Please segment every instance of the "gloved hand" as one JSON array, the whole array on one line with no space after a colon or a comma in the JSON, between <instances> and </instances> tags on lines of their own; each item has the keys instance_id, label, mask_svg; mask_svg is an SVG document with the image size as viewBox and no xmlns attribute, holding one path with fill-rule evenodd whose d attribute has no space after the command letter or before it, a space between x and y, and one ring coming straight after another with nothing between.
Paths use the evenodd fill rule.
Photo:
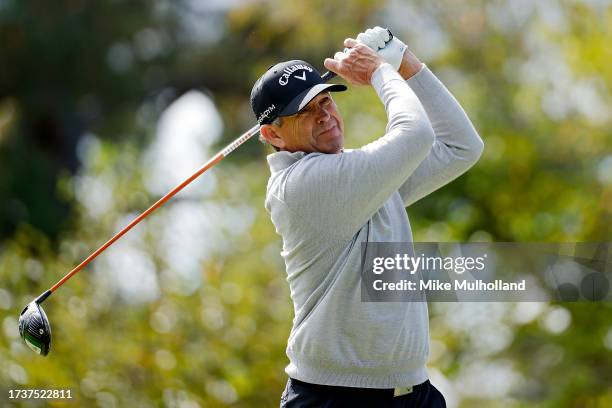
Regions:
<instances>
[{"instance_id":1,"label":"gloved hand","mask_svg":"<svg viewBox=\"0 0 612 408\"><path fill-rule=\"evenodd\" d=\"M398 71L402 61L404 52L407 47L402 41L393 36L389 42L390 35L389 31L381 27L377 26L359 34L356 39L374 50L388 63L392 65Z\"/></svg>"}]
</instances>

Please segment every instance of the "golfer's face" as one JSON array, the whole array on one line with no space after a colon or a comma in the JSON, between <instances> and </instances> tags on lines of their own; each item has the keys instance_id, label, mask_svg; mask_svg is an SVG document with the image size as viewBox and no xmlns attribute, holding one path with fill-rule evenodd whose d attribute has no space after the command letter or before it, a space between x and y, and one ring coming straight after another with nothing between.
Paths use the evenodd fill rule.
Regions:
<instances>
[{"instance_id":1,"label":"golfer's face","mask_svg":"<svg viewBox=\"0 0 612 408\"><path fill-rule=\"evenodd\" d=\"M341 152L343 148L343 124L341 116L329 92L324 92L319 94L301 111L295 115L284 117L281 127L282 131L282 136L286 144L285 150L291 151L318 152L335 154Z\"/></svg>"}]
</instances>

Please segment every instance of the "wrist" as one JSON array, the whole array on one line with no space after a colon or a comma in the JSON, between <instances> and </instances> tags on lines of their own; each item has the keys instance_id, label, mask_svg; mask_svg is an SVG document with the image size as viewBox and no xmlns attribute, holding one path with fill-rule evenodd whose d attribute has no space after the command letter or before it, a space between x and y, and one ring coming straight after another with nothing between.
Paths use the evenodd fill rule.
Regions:
<instances>
[{"instance_id":1,"label":"wrist","mask_svg":"<svg viewBox=\"0 0 612 408\"><path fill-rule=\"evenodd\" d=\"M404 54L402 60L401 64L398 70L398 72L404 80L408 79L419 72L422 68L423 64L410 50L406 49Z\"/></svg>"}]
</instances>

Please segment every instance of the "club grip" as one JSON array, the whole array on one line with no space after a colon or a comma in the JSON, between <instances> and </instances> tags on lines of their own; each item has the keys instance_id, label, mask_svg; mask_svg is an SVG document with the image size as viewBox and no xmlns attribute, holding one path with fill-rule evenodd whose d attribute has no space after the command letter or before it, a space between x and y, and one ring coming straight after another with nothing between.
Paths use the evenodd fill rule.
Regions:
<instances>
[{"instance_id":1,"label":"club grip","mask_svg":"<svg viewBox=\"0 0 612 408\"><path fill-rule=\"evenodd\" d=\"M326 71L321 77L324 83L328 82L332 79L337 76L337 74L331 71ZM391 31L387 28L387 31L389 35L389 39L385 42L387 43L389 42L393 39L393 35Z\"/></svg>"},{"instance_id":2,"label":"club grip","mask_svg":"<svg viewBox=\"0 0 612 408\"><path fill-rule=\"evenodd\" d=\"M321 77L324 83L328 82L332 79L337 76L337 74L331 71L326 71Z\"/></svg>"}]
</instances>

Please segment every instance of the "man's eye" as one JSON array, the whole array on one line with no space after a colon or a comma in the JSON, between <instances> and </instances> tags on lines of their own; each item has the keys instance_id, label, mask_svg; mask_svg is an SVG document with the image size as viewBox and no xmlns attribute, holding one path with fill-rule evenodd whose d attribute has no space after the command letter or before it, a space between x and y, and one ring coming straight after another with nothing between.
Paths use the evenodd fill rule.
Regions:
<instances>
[{"instance_id":1,"label":"man's eye","mask_svg":"<svg viewBox=\"0 0 612 408\"><path fill-rule=\"evenodd\" d=\"M303 109L303 110L299 112L299 115L306 115L312 112L313 110L312 106L310 106Z\"/></svg>"}]
</instances>

